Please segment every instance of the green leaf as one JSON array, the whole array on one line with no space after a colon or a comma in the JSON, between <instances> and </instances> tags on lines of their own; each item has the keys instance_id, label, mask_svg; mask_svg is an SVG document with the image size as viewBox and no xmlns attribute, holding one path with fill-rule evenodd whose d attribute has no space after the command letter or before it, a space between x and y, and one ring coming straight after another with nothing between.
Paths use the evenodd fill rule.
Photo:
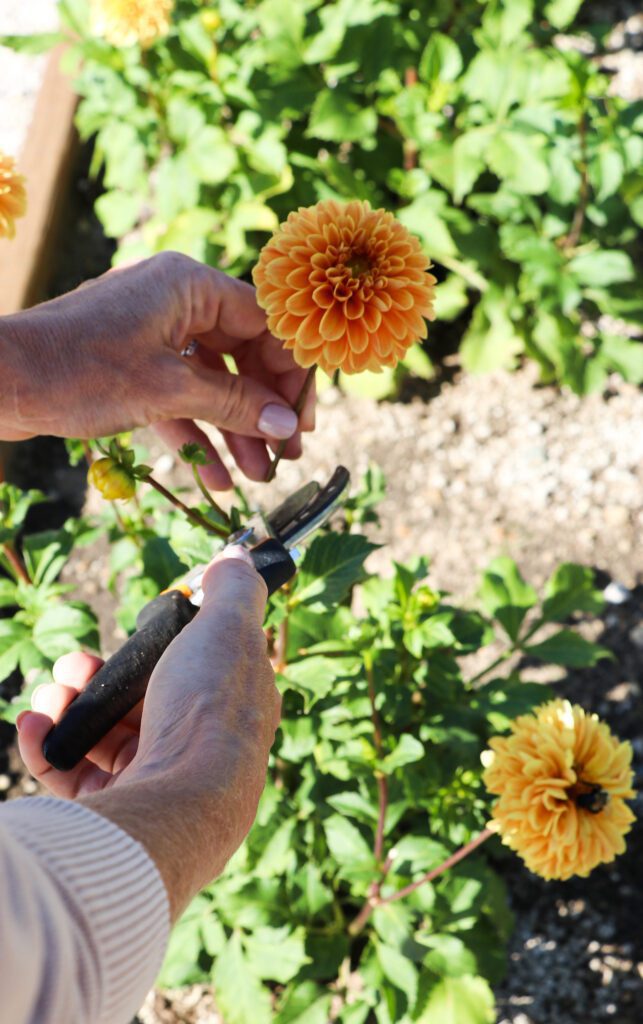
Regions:
<instances>
[{"instance_id":1,"label":"green leaf","mask_svg":"<svg viewBox=\"0 0 643 1024\"><path fill-rule=\"evenodd\" d=\"M354 141L363 144L371 139L377 125L377 115L372 107L361 105L348 89L339 86L334 89L324 89L320 91L312 107L306 137L338 142Z\"/></svg>"},{"instance_id":2,"label":"green leaf","mask_svg":"<svg viewBox=\"0 0 643 1024\"><path fill-rule=\"evenodd\" d=\"M180 560L165 537L156 536L146 539L142 553L144 575L153 580L160 589L167 588L171 582L187 571L187 565Z\"/></svg>"},{"instance_id":3,"label":"green leaf","mask_svg":"<svg viewBox=\"0 0 643 1024\"><path fill-rule=\"evenodd\" d=\"M359 670L361 663L357 657L337 658L327 658L318 654L288 665L280 678L285 686L301 694L304 698L304 711L309 711L317 702L330 694L338 681L356 674Z\"/></svg>"},{"instance_id":4,"label":"green leaf","mask_svg":"<svg viewBox=\"0 0 643 1024\"><path fill-rule=\"evenodd\" d=\"M550 0L544 10L545 15L552 26L558 29L563 29L572 23L584 0Z\"/></svg>"},{"instance_id":5,"label":"green leaf","mask_svg":"<svg viewBox=\"0 0 643 1024\"><path fill-rule=\"evenodd\" d=\"M384 976L406 996L409 1008L413 1006L417 997L418 978L417 971L412 962L402 953L391 946L378 942L376 946L377 958L382 969Z\"/></svg>"},{"instance_id":6,"label":"green leaf","mask_svg":"<svg viewBox=\"0 0 643 1024\"><path fill-rule=\"evenodd\" d=\"M0 578L0 608L5 607L10 607L16 605L16 585L12 580Z\"/></svg>"},{"instance_id":7,"label":"green leaf","mask_svg":"<svg viewBox=\"0 0 643 1024\"><path fill-rule=\"evenodd\" d=\"M347 374L340 370L339 375L339 385L342 391L347 394L378 401L394 396L397 390L397 384L395 370L389 367L383 367L380 373L365 371L358 374Z\"/></svg>"},{"instance_id":8,"label":"green leaf","mask_svg":"<svg viewBox=\"0 0 643 1024\"><path fill-rule=\"evenodd\" d=\"M22 653L30 642L31 636L29 628L23 623L15 620L0 620L0 682L9 675L17 668Z\"/></svg>"},{"instance_id":9,"label":"green leaf","mask_svg":"<svg viewBox=\"0 0 643 1024\"><path fill-rule=\"evenodd\" d=\"M248 964L253 973L262 979L275 981L284 984L293 979L304 965L312 961L305 951L304 946L306 932L302 926L291 931L288 925L279 928L269 927L258 928L244 939L244 943Z\"/></svg>"},{"instance_id":10,"label":"green leaf","mask_svg":"<svg viewBox=\"0 0 643 1024\"><path fill-rule=\"evenodd\" d=\"M418 658L422 657L424 651L442 647L450 648L456 644L456 639L449 625L451 617L449 613L445 613L432 616L426 619L413 629L404 633L404 645L414 657Z\"/></svg>"},{"instance_id":11,"label":"green leaf","mask_svg":"<svg viewBox=\"0 0 643 1024\"><path fill-rule=\"evenodd\" d=\"M251 969L243 951L240 932L236 930L231 936L227 945L216 960L212 975L217 1006L227 1024L270 1024L272 1018L270 994Z\"/></svg>"},{"instance_id":12,"label":"green leaf","mask_svg":"<svg viewBox=\"0 0 643 1024\"><path fill-rule=\"evenodd\" d=\"M519 634L522 623L529 609L537 603L537 596L532 587L525 583L515 563L510 558L496 558L484 573L479 593L485 610L500 622L510 638L515 641Z\"/></svg>"},{"instance_id":13,"label":"green leaf","mask_svg":"<svg viewBox=\"0 0 643 1024\"><path fill-rule=\"evenodd\" d=\"M120 189L104 192L95 202L95 210L107 235L113 238L121 237L131 230L136 224L141 213L142 201L140 196L130 194Z\"/></svg>"},{"instance_id":14,"label":"green leaf","mask_svg":"<svg viewBox=\"0 0 643 1024\"><path fill-rule=\"evenodd\" d=\"M508 314L506 301L494 286L486 292L484 298L476 306L473 317L460 346L460 356L464 367L471 373L488 372L499 369L512 369L516 366L517 358L524 349L524 340L518 333Z\"/></svg>"},{"instance_id":15,"label":"green leaf","mask_svg":"<svg viewBox=\"0 0 643 1024\"><path fill-rule=\"evenodd\" d=\"M420 58L418 69L420 79L428 84L432 84L437 80L453 82L461 72L463 65L462 56L456 42L448 36L440 32L433 32Z\"/></svg>"},{"instance_id":16,"label":"green leaf","mask_svg":"<svg viewBox=\"0 0 643 1024\"><path fill-rule=\"evenodd\" d=\"M372 855L369 847L359 830L339 815L333 815L324 821L324 830L330 851L337 861L341 862L345 859L370 859Z\"/></svg>"},{"instance_id":17,"label":"green leaf","mask_svg":"<svg viewBox=\"0 0 643 1024\"><path fill-rule=\"evenodd\" d=\"M316 537L308 549L302 562L290 603L294 606L305 604L317 610L328 610L344 599L352 586L363 578L363 564L367 556L378 547L361 535L339 534L335 533Z\"/></svg>"},{"instance_id":18,"label":"green leaf","mask_svg":"<svg viewBox=\"0 0 643 1024\"><path fill-rule=\"evenodd\" d=\"M290 990L282 1002L272 1024L327 1024L329 1007L331 1000L331 993L322 994L323 990L312 981L306 981Z\"/></svg>"},{"instance_id":19,"label":"green leaf","mask_svg":"<svg viewBox=\"0 0 643 1024\"><path fill-rule=\"evenodd\" d=\"M425 872L440 865L449 855L449 850L440 842L426 836L406 835L395 844L396 853L393 870L397 871L404 865L409 864L413 872L421 871Z\"/></svg>"},{"instance_id":20,"label":"green leaf","mask_svg":"<svg viewBox=\"0 0 643 1024\"><path fill-rule=\"evenodd\" d=\"M453 935L436 933L426 934L416 933L414 937L417 942L431 950L423 959L423 964L438 975L454 977L475 974L478 968L476 958L459 937Z\"/></svg>"},{"instance_id":21,"label":"green leaf","mask_svg":"<svg viewBox=\"0 0 643 1024\"><path fill-rule=\"evenodd\" d=\"M437 982L430 990L428 998L420 1014L415 1018L416 1024L492 1024L495 1019L493 994L487 982L479 976L463 975L459 977L446 977Z\"/></svg>"},{"instance_id":22,"label":"green leaf","mask_svg":"<svg viewBox=\"0 0 643 1024\"><path fill-rule=\"evenodd\" d=\"M605 603L601 593L594 587L594 570L572 563L563 563L557 567L545 586L545 599L543 603L543 616L548 621L564 621L572 612L581 611L593 614L600 614Z\"/></svg>"},{"instance_id":23,"label":"green leaf","mask_svg":"<svg viewBox=\"0 0 643 1024\"><path fill-rule=\"evenodd\" d=\"M491 138L487 127L471 129L457 138L452 146L453 188L454 203L459 204L469 194L485 166L485 154Z\"/></svg>"},{"instance_id":24,"label":"green leaf","mask_svg":"<svg viewBox=\"0 0 643 1024\"><path fill-rule=\"evenodd\" d=\"M432 380L435 376L435 370L433 364L424 349L421 343L418 342L409 348L400 363L416 377L425 380Z\"/></svg>"},{"instance_id":25,"label":"green leaf","mask_svg":"<svg viewBox=\"0 0 643 1024\"><path fill-rule=\"evenodd\" d=\"M575 668L589 667L606 658L613 658L613 654L605 648L586 640L579 634L570 630L562 630L540 643L524 645L523 650L526 655L537 658L542 661Z\"/></svg>"},{"instance_id":26,"label":"green leaf","mask_svg":"<svg viewBox=\"0 0 643 1024\"><path fill-rule=\"evenodd\" d=\"M33 640L38 648L47 658L54 660L66 653L79 648L83 644L96 648L98 644L97 624L94 615L87 606L78 601L49 607L37 620L33 629Z\"/></svg>"},{"instance_id":27,"label":"green leaf","mask_svg":"<svg viewBox=\"0 0 643 1024\"><path fill-rule=\"evenodd\" d=\"M621 374L624 379L636 385L643 384L643 342L640 338L632 339L617 335L604 334L601 339L600 352L600 360Z\"/></svg>"},{"instance_id":28,"label":"green leaf","mask_svg":"<svg viewBox=\"0 0 643 1024\"><path fill-rule=\"evenodd\" d=\"M359 793L351 791L341 793L337 793L326 798L326 802L334 809L340 812L342 815L355 818L359 821L371 826L377 821L378 812L377 807L373 805Z\"/></svg>"},{"instance_id":29,"label":"green leaf","mask_svg":"<svg viewBox=\"0 0 643 1024\"><path fill-rule=\"evenodd\" d=\"M54 32L52 33L40 33L25 35L6 35L0 36L0 47L5 47L19 53L33 55L42 54L52 49L60 43L65 41L65 36L61 33Z\"/></svg>"},{"instance_id":30,"label":"green leaf","mask_svg":"<svg viewBox=\"0 0 643 1024\"><path fill-rule=\"evenodd\" d=\"M227 180L237 166L238 160L237 153L226 132L219 126L209 125L191 137L184 152L187 170L200 182L210 185L215 185Z\"/></svg>"},{"instance_id":31,"label":"green leaf","mask_svg":"<svg viewBox=\"0 0 643 1024\"><path fill-rule=\"evenodd\" d=\"M422 759L425 752L423 744L409 733L404 733L400 738L394 750L379 762L378 766L387 776L404 765L416 762Z\"/></svg>"},{"instance_id":32,"label":"green leaf","mask_svg":"<svg viewBox=\"0 0 643 1024\"><path fill-rule=\"evenodd\" d=\"M546 161L541 154L542 147L545 141L544 137L529 136L513 130L505 130L497 133L486 148L486 157L493 172L510 187L522 193L531 194L540 194L546 191L551 181Z\"/></svg>"},{"instance_id":33,"label":"green leaf","mask_svg":"<svg viewBox=\"0 0 643 1024\"><path fill-rule=\"evenodd\" d=\"M636 275L630 257L624 252L617 250L598 250L593 252L583 253L573 258L569 264L569 271L574 274L580 283L587 286L605 287L617 283L632 281Z\"/></svg>"},{"instance_id":34,"label":"green leaf","mask_svg":"<svg viewBox=\"0 0 643 1024\"><path fill-rule=\"evenodd\" d=\"M290 817L280 824L266 844L254 869L255 876L259 878L269 878L283 873L294 865L296 861L296 854L292 844L297 824L296 818Z\"/></svg>"}]
</instances>

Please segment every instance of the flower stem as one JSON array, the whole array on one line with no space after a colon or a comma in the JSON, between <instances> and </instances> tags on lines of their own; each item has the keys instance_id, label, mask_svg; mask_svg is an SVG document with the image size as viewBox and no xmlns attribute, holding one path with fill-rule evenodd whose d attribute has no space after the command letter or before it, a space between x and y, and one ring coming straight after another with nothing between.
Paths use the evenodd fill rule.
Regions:
<instances>
[{"instance_id":1,"label":"flower stem","mask_svg":"<svg viewBox=\"0 0 643 1024\"><path fill-rule=\"evenodd\" d=\"M424 884L433 880L470 854L493 834L489 828L484 830L435 868L407 886L389 896L382 898L380 894L380 890L383 879L372 886L366 901L359 913L348 927L349 934L355 936L362 931L376 907L388 904L403 898ZM393 857L391 852L385 863L384 867L390 867Z\"/></svg>"},{"instance_id":2,"label":"flower stem","mask_svg":"<svg viewBox=\"0 0 643 1024\"><path fill-rule=\"evenodd\" d=\"M186 515L189 520L220 537L227 538L229 535L229 531L209 521L200 513L195 510L188 507L178 498L149 474L144 479L169 501Z\"/></svg>"},{"instance_id":3,"label":"flower stem","mask_svg":"<svg viewBox=\"0 0 643 1024\"><path fill-rule=\"evenodd\" d=\"M199 472L197 464L193 464L192 467L194 478L198 487L208 503L212 507L228 526L230 526L230 519L226 512L224 511L212 497L204 483Z\"/></svg>"},{"instance_id":4,"label":"flower stem","mask_svg":"<svg viewBox=\"0 0 643 1024\"><path fill-rule=\"evenodd\" d=\"M377 862L381 862L383 849L385 820L388 803L388 781L386 775L378 770L376 776L379 798L379 808L374 847L374 855ZM376 706L376 696L373 671L372 659L369 651L365 656L364 660L374 733L374 743L377 756L381 760L383 747L382 740L382 728L381 719Z\"/></svg>"},{"instance_id":5,"label":"flower stem","mask_svg":"<svg viewBox=\"0 0 643 1024\"><path fill-rule=\"evenodd\" d=\"M2 551L17 579L31 585L31 580L23 563L20 557L11 544L6 541L2 546Z\"/></svg>"},{"instance_id":6,"label":"flower stem","mask_svg":"<svg viewBox=\"0 0 643 1024\"><path fill-rule=\"evenodd\" d=\"M309 369L299 395L292 410L299 416L304 406L308 394L315 378L317 366L314 363ZM280 442L274 457L270 465L266 478L266 482L271 482L274 478L279 462L280 462L286 447L288 439L285 439Z\"/></svg>"}]
</instances>

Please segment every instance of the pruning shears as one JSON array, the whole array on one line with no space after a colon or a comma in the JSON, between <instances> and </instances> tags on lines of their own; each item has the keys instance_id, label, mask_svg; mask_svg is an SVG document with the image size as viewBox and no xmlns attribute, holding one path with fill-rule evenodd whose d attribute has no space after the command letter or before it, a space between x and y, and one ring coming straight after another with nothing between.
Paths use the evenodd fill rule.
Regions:
<instances>
[{"instance_id":1,"label":"pruning shears","mask_svg":"<svg viewBox=\"0 0 643 1024\"><path fill-rule=\"evenodd\" d=\"M203 598L202 583L206 565L198 565L186 577L143 607L136 620L136 630L118 651L110 657L92 678L88 685L69 706L43 742L43 752L48 762L58 770L71 770L143 697L153 670L166 648L199 611ZM297 572L298 548L309 536L326 522L344 497L350 480L348 471L339 465L324 487L313 480L300 488L269 514L256 512L225 543L243 545L249 552L271 595L290 580Z\"/></svg>"}]
</instances>

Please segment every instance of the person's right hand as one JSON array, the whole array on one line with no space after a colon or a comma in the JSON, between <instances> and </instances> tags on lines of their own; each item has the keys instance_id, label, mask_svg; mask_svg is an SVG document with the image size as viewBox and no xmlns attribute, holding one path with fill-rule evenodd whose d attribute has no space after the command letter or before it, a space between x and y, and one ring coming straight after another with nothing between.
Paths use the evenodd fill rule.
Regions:
<instances>
[{"instance_id":1,"label":"person's right hand","mask_svg":"<svg viewBox=\"0 0 643 1024\"><path fill-rule=\"evenodd\" d=\"M32 698L34 711L22 713L18 722L20 751L30 773L57 796L76 798L111 819L144 844L160 868L175 911L220 871L250 829L265 781L268 756L279 721L280 701L262 627L267 592L246 551L230 546L215 559L204 576L204 604L195 618L168 647L152 675L144 701L70 772L60 772L50 766L41 751L44 738L78 691L84 687L100 665L100 659L79 653L65 655L54 666L54 683L39 687Z\"/></svg>"}]
</instances>

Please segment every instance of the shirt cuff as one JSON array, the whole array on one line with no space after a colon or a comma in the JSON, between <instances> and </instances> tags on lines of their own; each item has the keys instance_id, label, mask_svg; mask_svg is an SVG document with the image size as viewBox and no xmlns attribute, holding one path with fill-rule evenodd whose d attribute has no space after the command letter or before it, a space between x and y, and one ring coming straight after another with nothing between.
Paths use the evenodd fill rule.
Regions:
<instances>
[{"instance_id":1,"label":"shirt cuff","mask_svg":"<svg viewBox=\"0 0 643 1024\"><path fill-rule=\"evenodd\" d=\"M158 869L141 844L109 820L83 805L57 798L29 797L8 802L3 807L3 825L36 856L60 892L66 905L94 948L99 991L97 1024L117 1024L129 1021L142 1004L161 966L168 940L170 927L168 897Z\"/></svg>"}]
</instances>

